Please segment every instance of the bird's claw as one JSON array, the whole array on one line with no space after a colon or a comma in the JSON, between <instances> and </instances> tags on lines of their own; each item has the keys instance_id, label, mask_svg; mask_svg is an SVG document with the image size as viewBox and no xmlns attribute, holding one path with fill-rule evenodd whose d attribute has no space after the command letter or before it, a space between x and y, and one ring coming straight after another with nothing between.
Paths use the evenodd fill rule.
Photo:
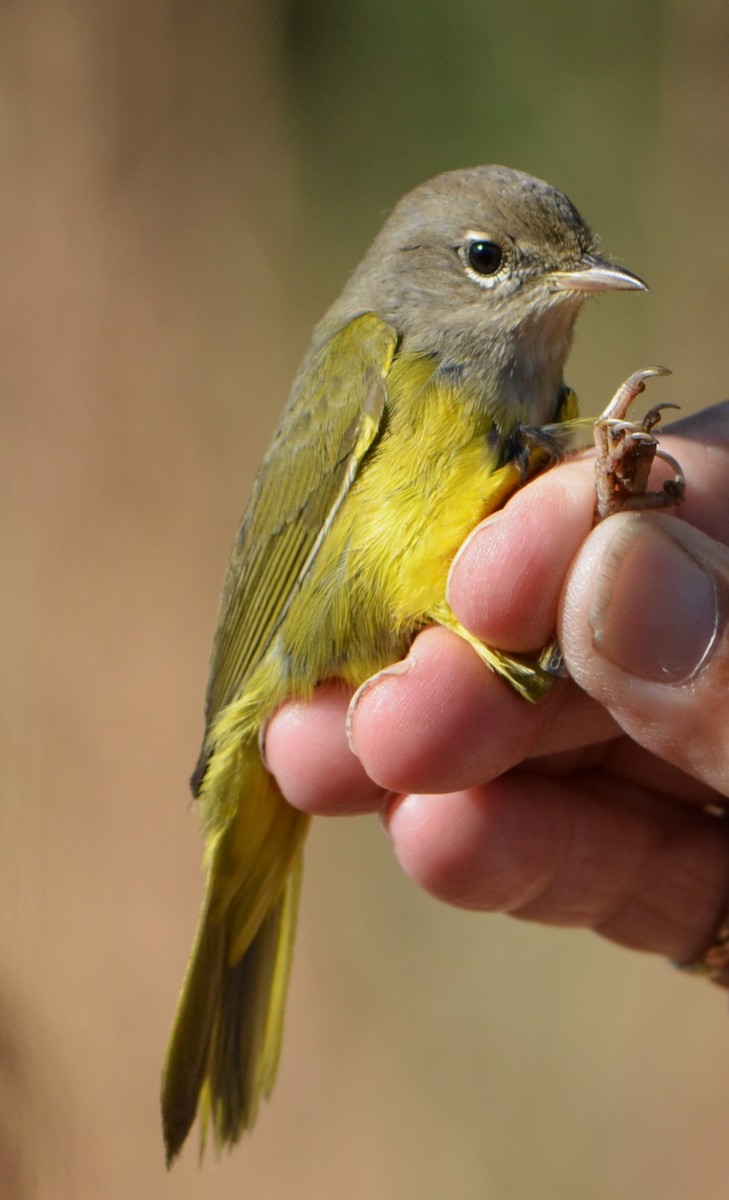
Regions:
<instances>
[{"instance_id":1,"label":"bird's claw","mask_svg":"<svg viewBox=\"0 0 729 1200\"><path fill-rule=\"evenodd\" d=\"M677 461L658 448L658 437L652 432L660 423L663 409L678 408L676 404L664 403L652 407L640 421L627 420L627 414L636 397L645 390L645 379L672 373L665 367L652 367L634 373L620 388L596 422L594 434L597 451L596 472L596 519L600 520L611 514L628 509L662 508L679 504L683 499L685 488L684 476ZM672 478L665 481L660 491L648 491L651 467L656 458L666 462L674 473Z\"/></svg>"}]
</instances>

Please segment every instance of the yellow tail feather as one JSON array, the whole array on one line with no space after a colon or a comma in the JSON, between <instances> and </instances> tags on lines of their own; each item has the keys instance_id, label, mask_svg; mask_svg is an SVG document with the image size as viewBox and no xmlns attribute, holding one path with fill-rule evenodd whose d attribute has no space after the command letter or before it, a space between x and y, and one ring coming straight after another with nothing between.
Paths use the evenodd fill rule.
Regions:
<instances>
[{"instance_id":1,"label":"yellow tail feather","mask_svg":"<svg viewBox=\"0 0 729 1200\"><path fill-rule=\"evenodd\" d=\"M309 819L287 805L260 761L257 748L244 747L246 792L210 855L208 884L198 932L178 1005L163 1074L162 1115L168 1166L177 1156L199 1109L202 1128L201 1153L209 1125L217 1148L234 1143L255 1121L260 1099L270 1095L278 1062L301 879L302 845ZM242 834L251 810L262 811L262 792L266 796L269 818L278 833L275 840L263 834L253 861Z\"/></svg>"}]
</instances>

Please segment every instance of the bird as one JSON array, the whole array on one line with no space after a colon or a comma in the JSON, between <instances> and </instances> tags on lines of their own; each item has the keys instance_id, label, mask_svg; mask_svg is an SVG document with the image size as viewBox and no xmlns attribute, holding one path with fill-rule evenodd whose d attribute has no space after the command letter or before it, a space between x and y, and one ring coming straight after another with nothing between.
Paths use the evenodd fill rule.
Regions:
<instances>
[{"instance_id":1,"label":"bird","mask_svg":"<svg viewBox=\"0 0 729 1200\"><path fill-rule=\"evenodd\" d=\"M460 626L445 599L451 561L470 530L564 448L564 431L577 416L576 398L562 378L577 316L587 297L611 290L644 291L643 280L598 252L598 242L570 200L555 187L518 170L492 165L449 171L414 189L400 200L333 305L318 324L257 477L234 544L223 590L207 688L205 736L192 780L205 842L206 892L162 1073L162 1120L168 1166L175 1159L198 1115L203 1146L211 1129L216 1148L232 1147L256 1119L260 1102L271 1094L279 1058L308 817L287 804L261 756L260 739L268 719L287 698L310 698L319 683L337 678L354 687L405 654L419 629L435 623L466 639L485 662L530 702L539 700L554 680L548 663L484 647Z\"/></svg>"}]
</instances>

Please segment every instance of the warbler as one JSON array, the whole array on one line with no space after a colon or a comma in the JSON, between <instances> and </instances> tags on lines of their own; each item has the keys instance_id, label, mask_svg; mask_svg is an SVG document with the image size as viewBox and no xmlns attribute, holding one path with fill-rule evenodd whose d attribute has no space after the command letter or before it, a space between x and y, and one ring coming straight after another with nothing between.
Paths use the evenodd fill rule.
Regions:
<instances>
[{"instance_id":1,"label":"warbler","mask_svg":"<svg viewBox=\"0 0 729 1200\"><path fill-rule=\"evenodd\" d=\"M162 1111L168 1164L177 1155L198 1112L218 1147L233 1144L255 1121L260 1100L271 1093L278 1062L308 818L288 805L262 761L258 738L272 712L288 697L310 697L318 683L336 677L354 686L405 654L418 629L435 622L468 639L484 660L530 700L537 700L552 682L545 664L485 648L460 627L444 597L449 566L466 535L560 447L559 424L576 416L575 398L562 379L578 309L597 291L645 289L642 280L598 254L596 240L571 202L553 186L502 165L450 171L413 190L400 201L337 300L318 325L257 478L232 551L213 648L206 704L206 732L193 781L205 838L206 889L199 926L178 1006L163 1074Z\"/></svg>"}]
</instances>

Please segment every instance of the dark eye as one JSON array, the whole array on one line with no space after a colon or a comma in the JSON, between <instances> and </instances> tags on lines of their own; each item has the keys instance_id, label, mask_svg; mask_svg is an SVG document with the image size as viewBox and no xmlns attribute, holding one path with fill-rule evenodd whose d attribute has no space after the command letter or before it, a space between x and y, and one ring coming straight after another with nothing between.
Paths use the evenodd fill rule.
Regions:
<instances>
[{"instance_id":1,"label":"dark eye","mask_svg":"<svg viewBox=\"0 0 729 1200\"><path fill-rule=\"evenodd\" d=\"M466 252L466 258L469 266L477 273L484 276L494 275L500 268L503 257L502 250L496 243L486 240L474 240L467 245Z\"/></svg>"}]
</instances>

